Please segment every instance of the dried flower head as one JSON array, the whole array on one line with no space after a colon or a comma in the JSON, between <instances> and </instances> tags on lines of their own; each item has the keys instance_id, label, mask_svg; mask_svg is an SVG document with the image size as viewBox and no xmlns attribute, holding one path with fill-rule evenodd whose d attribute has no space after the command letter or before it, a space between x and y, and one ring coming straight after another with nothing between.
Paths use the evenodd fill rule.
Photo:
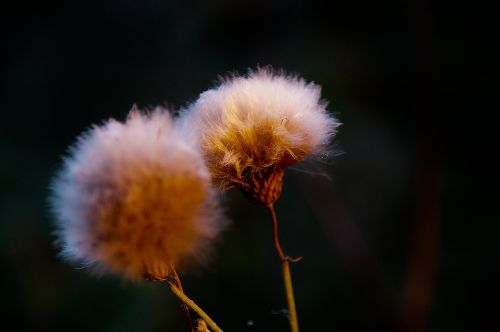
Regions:
<instances>
[{"instance_id":1,"label":"dried flower head","mask_svg":"<svg viewBox=\"0 0 500 332\"><path fill-rule=\"evenodd\" d=\"M71 150L71 155L65 159L64 166L54 181L51 202L57 225L58 242L62 247L64 257L71 261L83 263L104 270L122 274L129 279L144 277L163 280L170 272L172 267L191 259L203 259L211 242L223 225L216 199L216 194L210 184L210 177L201 154L194 145L185 140L166 111L158 109L147 116L133 109L124 124L111 119L101 126L96 126L81 136Z\"/></svg>"},{"instance_id":2,"label":"dried flower head","mask_svg":"<svg viewBox=\"0 0 500 332\"><path fill-rule=\"evenodd\" d=\"M226 188L236 186L253 199L265 204L270 204L278 198L281 192L281 183L284 169L291 164L311 156L320 156L326 152L339 122L325 110L327 103L320 99L320 87L312 83L307 83L301 78L274 73L266 69L258 69L243 77L237 76L224 81L217 87L202 93L198 100L184 113L184 128L197 136L209 168L216 183Z\"/></svg>"}]
</instances>

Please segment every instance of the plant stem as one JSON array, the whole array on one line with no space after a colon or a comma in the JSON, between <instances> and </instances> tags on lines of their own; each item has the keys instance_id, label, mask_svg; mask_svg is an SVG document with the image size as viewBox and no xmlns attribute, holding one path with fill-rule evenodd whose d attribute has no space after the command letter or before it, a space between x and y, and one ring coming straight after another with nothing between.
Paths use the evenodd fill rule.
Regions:
<instances>
[{"instance_id":1,"label":"plant stem","mask_svg":"<svg viewBox=\"0 0 500 332\"><path fill-rule=\"evenodd\" d=\"M267 205L272 217L273 225L273 241L281 263L286 295L288 304L288 318L292 332L299 332L298 320L297 316L295 303L292 282L290 270L290 263L291 259L287 256L284 255L283 251L279 242L278 233L278 223L273 204L272 203Z\"/></svg>"},{"instance_id":2,"label":"plant stem","mask_svg":"<svg viewBox=\"0 0 500 332\"><path fill-rule=\"evenodd\" d=\"M174 294L185 304L194 311L212 328L214 332L223 332L212 319L195 303L182 292L172 280L166 278L166 282Z\"/></svg>"},{"instance_id":3,"label":"plant stem","mask_svg":"<svg viewBox=\"0 0 500 332\"><path fill-rule=\"evenodd\" d=\"M192 320L190 315L189 308L185 303L182 303L182 308L187 321L189 326L190 332L194 332L195 330L194 329ZM183 294L184 292L183 288L179 277L175 269L172 267L171 271L171 275L176 284L176 285Z\"/></svg>"}]
</instances>

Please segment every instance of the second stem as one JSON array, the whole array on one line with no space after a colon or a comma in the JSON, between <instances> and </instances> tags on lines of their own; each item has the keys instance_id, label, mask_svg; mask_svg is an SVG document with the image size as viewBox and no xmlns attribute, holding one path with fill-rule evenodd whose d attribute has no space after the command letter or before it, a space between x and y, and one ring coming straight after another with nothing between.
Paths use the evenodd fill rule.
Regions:
<instances>
[{"instance_id":1,"label":"second stem","mask_svg":"<svg viewBox=\"0 0 500 332\"><path fill-rule=\"evenodd\" d=\"M273 204L272 203L266 206L271 213L273 224L273 237L274 245L278 254L281 264L283 276L285 287L285 291L287 299L288 307L288 318L292 332L299 332L298 321L296 310L291 276L290 267L290 258L284 255L283 251L280 244L278 234L278 223L276 215Z\"/></svg>"},{"instance_id":2,"label":"second stem","mask_svg":"<svg viewBox=\"0 0 500 332\"><path fill-rule=\"evenodd\" d=\"M211 318L197 305L181 291L173 281L168 279L165 281L175 295L185 304L194 311L211 327L214 332L223 332Z\"/></svg>"}]
</instances>

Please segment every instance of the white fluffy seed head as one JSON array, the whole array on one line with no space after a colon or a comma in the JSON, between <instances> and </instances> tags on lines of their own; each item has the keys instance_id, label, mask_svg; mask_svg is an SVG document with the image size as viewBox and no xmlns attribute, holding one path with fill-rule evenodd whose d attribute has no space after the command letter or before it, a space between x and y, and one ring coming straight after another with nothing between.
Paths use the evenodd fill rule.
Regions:
<instances>
[{"instance_id":1,"label":"white fluffy seed head","mask_svg":"<svg viewBox=\"0 0 500 332\"><path fill-rule=\"evenodd\" d=\"M198 100L182 114L184 130L195 136L200 145L215 182L223 186L229 186L240 183L251 173L259 172L270 167L282 169L295 162L311 156L319 156L326 153L339 123L326 109L327 103L320 98L320 87L312 83L307 83L301 78L274 73L266 68L248 72L248 76L238 76L225 80L217 87L202 93Z\"/></svg>"},{"instance_id":2,"label":"white fluffy seed head","mask_svg":"<svg viewBox=\"0 0 500 332\"><path fill-rule=\"evenodd\" d=\"M160 279L166 277L173 267L194 260L201 262L206 258L212 241L225 224L219 209L216 194L210 184L210 177L201 154L194 145L184 138L175 125L168 112L158 109L150 114L145 115L133 110L124 123L113 120L109 120L101 126L95 126L81 136L71 150L70 156L65 159L63 167L54 180L52 188L51 203L56 222L58 242L66 259L103 270L122 274L129 279L137 279L146 276Z\"/></svg>"}]
</instances>

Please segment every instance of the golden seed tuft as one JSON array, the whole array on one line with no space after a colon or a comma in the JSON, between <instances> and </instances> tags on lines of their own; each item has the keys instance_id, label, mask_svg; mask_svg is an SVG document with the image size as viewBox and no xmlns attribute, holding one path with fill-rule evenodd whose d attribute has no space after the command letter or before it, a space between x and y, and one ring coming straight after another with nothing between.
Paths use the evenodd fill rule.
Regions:
<instances>
[{"instance_id":1,"label":"golden seed tuft","mask_svg":"<svg viewBox=\"0 0 500 332\"><path fill-rule=\"evenodd\" d=\"M123 124L112 119L101 126L96 126L81 136L55 179L51 201L56 221L58 240L65 258L97 269L118 273L130 279L147 278L153 280L164 280L173 268L191 261L203 262L210 250L211 242L224 225L217 202L217 196L210 182L210 176L200 152L177 129L168 112L159 109L148 115L134 110Z\"/></svg>"}]
</instances>

